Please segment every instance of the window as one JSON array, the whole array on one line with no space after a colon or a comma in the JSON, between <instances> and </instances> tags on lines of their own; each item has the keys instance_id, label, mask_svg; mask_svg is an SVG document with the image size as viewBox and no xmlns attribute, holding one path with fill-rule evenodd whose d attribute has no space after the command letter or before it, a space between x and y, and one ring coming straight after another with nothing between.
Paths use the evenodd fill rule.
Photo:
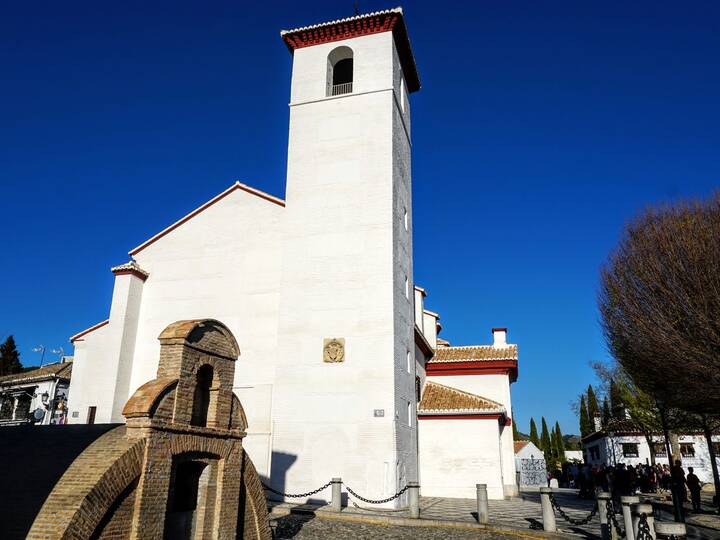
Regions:
<instances>
[{"instance_id":1,"label":"window","mask_svg":"<svg viewBox=\"0 0 720 540\"><path fill-rule=\"evenodd\" d=\"M720 458L720 442L713 442L713 447L716 459Z\"/></svg>"},{"instance_id":2,"label":"window","mask_svg":"<svg viewBox=\"0 0 720 540\"><path fill-rule=\"evenodd\" d=\"M590 459L593 460L599 460L600 458L599 448L598 446L594 446L589 448L590 454Z\"/></svg>"},{"instance_id":3,"label":"window","mask_svg":"<svg viewBox=\"0 0 720 540\"><path fill-rule=\"evenodd\" d=\"M680 446L680 452L682 457L689 458L695 457L694 443L681 443Z\"/></svg>"},{"instance_id":4,"label":"window","mask_svg":"<svg viewBox=\"0 0 720 540\"><path fill-rule=\"evenodd\" d=\"M353 85L353 50L346 46L336 47L328 56L327 71L327 96L334 96L351 93Z\"/></svg>"},{"instance_id":5,"label":"window","mask_svg":"<svg viewBox=\"0 0 720 540\"><path fill-rule=\"evenodd\" d=\"M639 455L638 448L638 444L634 443L624 443L620 446L622 446L622 452L624 457L638 457Z\"/></svg>"},{"instance_id":6,"label":"window","mask_svg":"<svg viewBox=\"0 0 720 540\"><path fill-rule=\"evenodd\" d=\"M207 426L207 420L210 403L210 389L212 385L213 375L213 367L207 364L200 367L197 372L196 379L196 386L194 392L191 425L203 427Z\"/></svg>"},{"instance_id":7,"label":"window","mask_svg":"<svg viewBox=\"0 0 720 540\"><path fill-rule=\"evenodd\" d=\"M408 214L407 209L404 208L403 211L403 224L406 231L410 230L409 229Z\"/></svg>"},{"instance_id":8,"label":"window","mask_svg":"<svg viewBox=\"0 0 720 540\"><path fill-rule=\"evenodd\" d=\"M408 426L412 426L413 425L412 416L412 404L409 400L407 403L408 424Z\"/></svg>"},{"instance_id":9,"label":"window","mask_svg":"<svg viewBox=\"0 0 720 540\"><path fill-rule=\"evenodd\" d=\"M408 300L410 298L409 293L409 281L407 277L405 277L405 295Z\"/></svg>"},{"instance_id":10,"label":"window","mask_svg":"<svg viewBox=\"0 0 720 540\"><path fill-rule=\"evenodd\" d=\"M412 360L412 355L410 351L407 351L407 371L408 373L412 373L413 364Z\"/></svg>"},{"instance_id":11,"label":"window","mask_svg":"<svg viewBox=\"0 0 720 540\"><path fill-rule=\"evenodd\" d=\"M653 455L656 457L666 457L666 448L664 444L662 443L653 443L652 447Z\"/></svg>"},{"instance_id":12,"label":"window","mask_svg":"<svg viewBox=\"0 0 720 540\"><path fill-rule=\"evenodd\" d=\"M400 101L402 112L405 112L405 87L404 78L401 78L400 83Z\"/></svg>"},{"instance_id":13,"label":"window","mask_svg":"<svg viewBox=\"0 0 720 540\"><path fill-rule=\"evenodd\" d=\"M96 411L96 406L90 406L89 408L88 406L87 424L93 424L95 423Z\"/></svg>"}]
</instances>

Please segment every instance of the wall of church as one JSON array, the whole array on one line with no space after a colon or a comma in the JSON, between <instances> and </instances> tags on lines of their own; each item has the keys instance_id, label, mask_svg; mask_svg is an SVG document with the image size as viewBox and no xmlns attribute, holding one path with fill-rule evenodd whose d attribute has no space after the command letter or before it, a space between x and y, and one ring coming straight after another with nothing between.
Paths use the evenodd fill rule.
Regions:
<instances>
[{"instance_id":1,"label":"wall of church","mask_svg":"<svg viewBox=\"0 0 720 540\"><path fill-rule=\"evenodd\" d=\"M89 407L93 406L97 407L95 423L108 423L112 421L112 407L116 382L114 377L108 376L108 367L104 361L107 344L108 324L85 336L84 339L74 342L74 349L73 369L68 398L69 423L86 423Z\"/></svg>"},{"instance_id":2,"label":"wall of church","mask_svg":"<svg viewBox=\"0 0 720 540\"><path fill-rule=\"evenodd\" d=\"M476 498L476 483L487 483L488 498L501 500L504 496L501 462L498 421L489 419L456 419L450 420L427 419L419 421L419 450L421 495L433 497Z\"/></svg>"}]
</instances>

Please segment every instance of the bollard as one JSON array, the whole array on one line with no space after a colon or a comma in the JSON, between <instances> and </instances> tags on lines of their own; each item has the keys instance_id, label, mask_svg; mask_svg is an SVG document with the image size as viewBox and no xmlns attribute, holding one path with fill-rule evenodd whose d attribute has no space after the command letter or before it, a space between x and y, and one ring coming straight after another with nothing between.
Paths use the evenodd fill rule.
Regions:
<instances>
[{"instance_id":1,"label":"bollard","mask_svg":"<svg viewBox=\"0 0 720 540\"><path fill-rule=\"evenodd\" d=\"M334 512L341 512L342 503L342 499L341 490L342 482L341 478L332 478L331 483L332 492L331 505L331 510Z\"/></svg>"},{"instance_id":2,"label":"bollard","mask_svg":"<svg viewBox=\"0 0 720 540\"><path fill-rule=\"evenodd\" d=\"M550 498L552 491L552 489L548 487L540 487L540 495L542 512L543 530L547 532L556 532L557 530L554 512Z\"/></svg>"},{"instance_id":3,"label":"bollard","mask_svg":"<svg viewBox=\"0 0 720 540\"><path fill-rule=\"evenodd\" d=\"M624 525L626 533L626 540L635 540L633 525L631 505L640 503L639 497L635 496L621 496L621 503Z\"/></svg>"},{"instance_id":4,"label":"bollard","mask_svg":"<svg viewBox=\"0 0 720 540\"><path fill-rule=\"evenodd\" d=\"M650 533L653 539L656 539L655 533L653 512L653 508L651 504L639 503L641 504L632 504L631 506L633 518L633 532L636 539L638 538L638 526L640 521L640 517L642 514L646 514Z\"/></svg>"},{"instance_id":5,"label":"bollard","mask_svg":"<svg viewBox=\"0 0 720 540\"><path fill-rule=\"evenodd\" d=\"M408 482L408 497L410 517L415 519L419 518L420 511L419 506L419 487L420 487L418 482Z\"/></svg>"},{"instance_id":6,"label":"bollard","mask_svg":"<svg viewBox=\"0 0 720 540\"><path fill-rule=\"evenodd\" d=\"M483 524L487 524L489 520L489 511L487 491L487 484L476 484L477 502L477 507L478 523Z\"/></svg>"},{"instance_id":7,"label":"bollard","mask_svg":"<svg viewBox=\"0 0 720 540\"><path fill-rule=\"evenodd\" d=\"M677 522L656 522L654 525L654 529L658 540L668 540L672 539L683 540L687 537L687 532L685 523Z\"/></svg>"},{"instance_id":8,"label":"bollard","mask_svg":"<svg viewBox=\"0 0 720 540\"><path fill-rule=\"evenodd\" d=\"M609 521L607 513L607 503L611 497L610 493L606 492L599 492L597 495L598 511L601 527L601 536L603 540L611 540L611 534L612 525Z\"/></svg>"}]
</instances>

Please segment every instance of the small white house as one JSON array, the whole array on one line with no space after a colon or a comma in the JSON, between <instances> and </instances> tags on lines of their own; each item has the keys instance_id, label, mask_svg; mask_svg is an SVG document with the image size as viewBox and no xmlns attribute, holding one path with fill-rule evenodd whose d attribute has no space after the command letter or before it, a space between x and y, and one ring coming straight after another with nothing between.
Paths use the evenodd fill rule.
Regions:
<instances>
[{"instance_id":1,"label":"small white house","mask_svg":"<svg viewBox=\"0 0 720 540\"><path fill-rule=\"evenodd\" d=\"M517 484L521 487L526 487L547 486L547 473L546 464L543 452L536 445L530 441L517 441L514 443L515 465L517 472Z\"/></svg>"},{"instance_id":2,"label":"small white house","mask_svg":"<svg viewBox=\"0 0 720 540\"><path fill-rule=\"evenodd\" d=\"M630 419L611 420L606 428L602 428L582 439L584 459L587 464L599 466L606 465L610 466L620 463L634 466L651 464L651 454L657 464L669 464L663 436L659 433L651 435L651 445L637 425ZM693 467L696 474L702 482L712 482L713 478L709 452L705 438L701 433L687 433L679 435L679 443L680 457L683 468ZM712 437L716 456L720 455L720 433ZM720 460L716 458L720 467Z\"/></svg>"},{"instance_id":3,"label":"small white house","mask_svg":"<svg viewBox=\"0 0 720 540\"><path fill-rule=\"evenodd\" d=\"M566 461L572 463L583 463L583 454L582 450L565 450L564 453Z\"/></svg>"},{"instance_id":4,"label":"small white house","mask_svg":"<svg viewBox=\"0 0 720 540\"><path fill-rule=\"evenodd\" d=\"M47 365L32 370L0 377L0 426L7 426L33 423L38 425L57 424L65 423L67 409L66 405L72 369L72 361L66 361Z\"/></svg>"}]
</instances>

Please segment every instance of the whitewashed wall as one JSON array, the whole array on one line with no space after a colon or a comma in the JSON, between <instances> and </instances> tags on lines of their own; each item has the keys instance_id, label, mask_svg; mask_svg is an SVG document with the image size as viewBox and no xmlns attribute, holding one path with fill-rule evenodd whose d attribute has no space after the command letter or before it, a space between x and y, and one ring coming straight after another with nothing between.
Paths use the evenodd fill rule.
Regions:
<instances>
[{"instance_id":1,"label":"whitewashed wall","mask_svg":"<svg viewBox=\"0 0 720 540\"><path fill-rule=\"evenodd\" d=\"M501 460L497 420L461 419L446 420L428 419L419 421L419 448L421 495L426 496L464 498L476 498L476 483L487 483L488 497L492 499L504 499L503 479L500 466Z\"/></svg>"}]
</instances>

